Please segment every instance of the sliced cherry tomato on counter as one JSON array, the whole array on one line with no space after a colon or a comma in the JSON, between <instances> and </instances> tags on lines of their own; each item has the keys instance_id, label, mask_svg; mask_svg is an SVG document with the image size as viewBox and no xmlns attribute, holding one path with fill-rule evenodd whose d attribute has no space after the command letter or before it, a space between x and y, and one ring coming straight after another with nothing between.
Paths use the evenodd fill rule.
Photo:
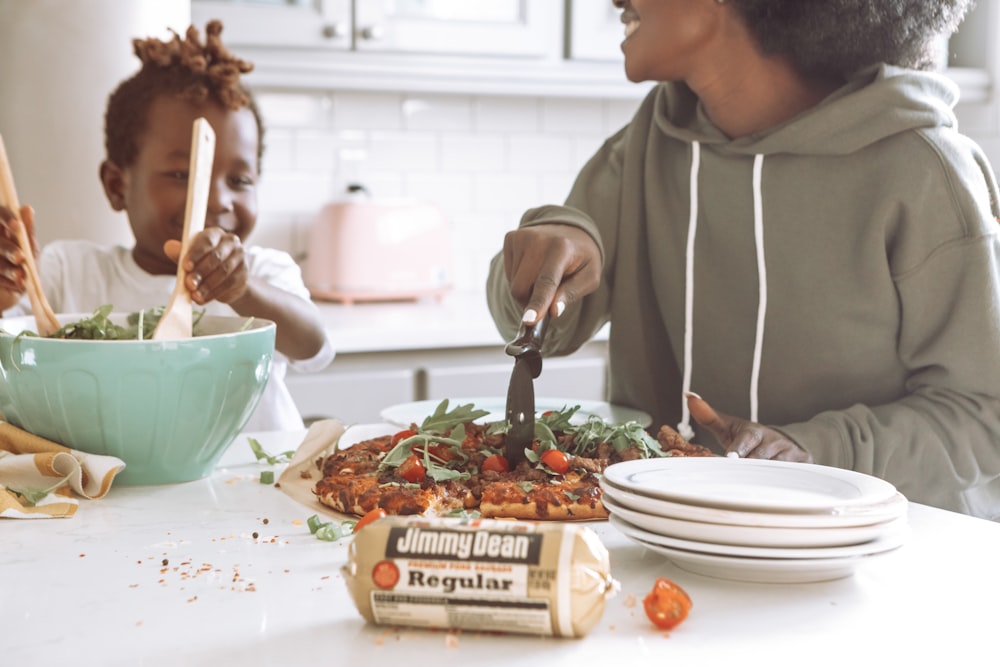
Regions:
<instances>
[{"instance_id":1,"label":"sliced cherry tomato on counter","mask_svg":"<svg viewBox=\"0 0 1000 667\"><path fill-rule=\"evenodd\" d=\"M355 525L352 532L357 533L362 528L378 520L387 516L386 510L382 508L375 508L366 513Z\"/></svg>"},{"instance_id":2,"label":"sliced cherry tomato on counter","mask_svg":"<svg viewBox=\"0 0 1000 667\"><path fill-rule=\"evenodd\" d=\"M407 429L398 432L393 436L391 442L391 446L394 447L402 440L411 437L416 434L412 429Z\"/></svg>"},{"instance_id":3,"label":"sliced cherry tomato on counter","mask_svg":"<svg viewBox=\"0 0 1000 667\"><path fill-rule=\"evenodd\" d=\"M419 483L426 477L426 469L422 461L417 455L411 454L401 463L397 469L397 474L406 480L411 483Z\"/></svg>"},{"instance_id":4,"label":"sliced cherry tomato on counter","mask_svg":"<svg viewBox=\"0 0 1000 667\"><path fill-rule=\"evenodd\" d=\"M692 601L686 592L678 585L666 578L657 578L651 592L645 597L643 604L647 616L657 628L668 630L674 628L686 618L692 606Z\"/></svg>"},{"instance_id":5,"label":"sliced cherry tomato on counter","mask_svg":"<svg viewBox=\"0 0 1000 667\"><path fill-rule=\"evenodd\" d=\"M510 468L508 460L500 454L493 454L484 460L481 466L481 471L486 472L491 471L500 473L509 471Z\"/></svg>"},{"instance_id":6,"label":"sliced cherry tomato on counter","mask_svg":"<svg viewBox=\"0 0 1000 667\"><path fill-rule=\"evenodd\" d=\"M544 452L539 459L554 472L558 474L565 474L569 469L569 459L568 455L560 450L551 449Z\"/></svg>"}]
</instances>

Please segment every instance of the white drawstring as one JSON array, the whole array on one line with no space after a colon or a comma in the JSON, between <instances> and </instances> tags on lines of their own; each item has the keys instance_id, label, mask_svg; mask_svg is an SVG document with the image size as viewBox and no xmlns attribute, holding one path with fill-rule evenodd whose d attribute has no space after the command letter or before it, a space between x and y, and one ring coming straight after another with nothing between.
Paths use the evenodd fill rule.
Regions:
<instances>
[{"instance_id":1,"label":"white drawstring","mask_svg":"<svg viewBox=\"0 0 1000 667\"><path fill-rule=\"evenodd\" d=\"M762 186L762 171L764 156L760 154L755 156L753 173L754 207L754 230L758 277L758 307L754 349L750 388L750 420L758 423L758 408L759 402L758 389L767 303L767 276L764 252Z\"/></svg>"},{"instance_id":2,"label":"white drawstring","mask_svg":"<svg viewBox=\"0 0 1000 667\"><path fill-rule=\"evenodd\" d=\"M690 414L686 396L691 390L693 358L693 323L695 243L698 219L698 178L700 167L700 142L693 142L690 178L690 201L687 244L686 250L684 352L681 400L682 418L676 427L681 436L690 440L694 435L690 422ZM753 176L754 230L758 279L758 306L750 386L750 420L757 423L759 407L759 379L767 304L767 278L764 249L763 224L762 172L764 156L758 153L754 158Z\"/></svg>"},{"instance_id":3,"label":"white drawstring","mask_svg":"<svg viewBox=\"0 0 1000 667\"><path fill-rule=\"evenodd\" d=\"M686 249L684 354L682 392L681 394L682 418L677 427L678 433L689 441L694 435L690 422L690 414L686 397L690 390L692 366L694 271L695 242L698 217L698 176L700 168L700 143L696 141L692 143L692 157L690 173L689 216L687 245Z\"/></svg>"}]
</instances>

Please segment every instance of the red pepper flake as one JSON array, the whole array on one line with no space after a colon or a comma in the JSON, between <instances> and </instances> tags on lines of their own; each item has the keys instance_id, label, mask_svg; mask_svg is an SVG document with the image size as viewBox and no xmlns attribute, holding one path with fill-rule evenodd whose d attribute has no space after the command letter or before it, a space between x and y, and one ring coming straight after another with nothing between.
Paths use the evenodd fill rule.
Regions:
<instances>
[{"instance_id":1,"label":"red pepper flake","mask_svg":"<svg viewBox=\"0 0 1000 667\"><path fill-rule=\"evenodd\" d=\"M196 595L186 601L189 603L191 603L198 600L198 596Z\"/></svg>"}]
</instances>

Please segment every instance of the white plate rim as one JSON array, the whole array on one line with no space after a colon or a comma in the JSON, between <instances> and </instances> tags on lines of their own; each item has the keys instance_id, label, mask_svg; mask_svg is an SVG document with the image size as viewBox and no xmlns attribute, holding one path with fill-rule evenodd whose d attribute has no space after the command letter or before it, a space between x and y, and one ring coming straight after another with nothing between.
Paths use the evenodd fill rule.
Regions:
<instances>
[{"instance_id":1,"label":"white plate rim","mask_svg":"<svg viewBox=\"0 0 1000 667\"><path fill-rule=\"evenodd\" d=\"M826 559L791 559L777 560L714 555L687 551L645 542L629 537L633 542L661 555L681 569L699 575L728 580L755 583L813 583L844 578L853 574L858 566L867 560L889 554L896 550L891 550L862 556Z\"/></svg>"},{"instance_id":2,"label":"white plate rim","mask_svg":"<svg viewBox=\"0 0 1000 667\"><path fill-rule=\"evenodd\" d=\"M892 521L905 521L905 517L882 523L858 526L817 528L813 527L760 527L709 523L652 515L617 505L614 498L605 493L601 500L612 515L617 514L631 523L652 532L696 541L764 547L816 547L855 544L872 539L891 527Z\"/></svg>"},{"instance_id":3,"label":"white plate rim","mask_svg":"<svg viewBox=\"0 0 1000 667\"><path fill-rule=\"evenodd\" d=\"M620 504L634 510L661 517L720 524L757 527L788 528L821 528L865 526L890 521L904 515L908 507L908 500L899 492L884 502L863 507L847 508L836 514L761 512L690 505L647 496L619 488L604 476L600 483L603 493L608 495Z\"/></svg>"},{"instance_id":4,"label":"white plate rim","mask_svg":"<svg viewBox=\"0 0 1000 667\"><path fill-rule=\"evenodd\" d=\"M562 398L538 397L535 401L537 411L556 410L576 405L580 406L577 416L597 416L610 423L621 423L635 420L645 427L653 423L649 413L629 407L616 405L603 401ZM387 422L405 428L414 423L419 423L433 412L443 399L429 399L393 405L382 409L379 416ZM470 397L449 399L449 409L459 405L473 404L477 409L489 410L490 414L478 421L500 421L506 418L506 397Z\"/></svg>"},{"instance_id":5,"label":"white plate rim","mask_svg":"<svg viewBox=\"0 0 1000 667\"><path fill-rule=\"evenodd\" d=\"M723 544L690 540L664 535L646 530L627 521L619 514L612 514L608 520L614 527L627 536L643 542L689 551L717 555L778 560L819 559L844 558L869 555L894 549L902 545L908 533L905 524L895 524L873 539L855 544L801 547L767 547L736 544Z\"/></svg>"},{"instance_id":6,"label":"white plate rim","mask_svg":"<svg viewBox=\"0 0 1000 667\"><path fill-rule=\"evenodd\" d=\"M898 491L890 482L863 473L824 465L760 459L717 457L667 457L627 461L611 465L604 472L604 478L617 487L650 497L696 506L764 512L836 514L852 508L876 504L892 498ZM754 476L768 476L767 484L755 484ZM832 493L833 487L854 492L837 496ZM754 487L758 493L751 496L746 495L747 487ZM820 488L816 482L828 482L827 488ZM802 487L809 487L807 495L803 496ZM738 498L730 494L743 493Z\"/></svg>"}]
</instances>

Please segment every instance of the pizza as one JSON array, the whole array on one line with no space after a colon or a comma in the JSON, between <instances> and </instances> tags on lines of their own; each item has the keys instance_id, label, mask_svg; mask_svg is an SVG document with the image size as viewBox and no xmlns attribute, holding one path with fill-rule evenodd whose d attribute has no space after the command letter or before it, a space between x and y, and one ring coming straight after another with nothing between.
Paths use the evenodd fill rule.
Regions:
<instances>
[{"instance_id":1,"label":"pizza","mask_svg":"<svg viewBox=\"0 0 1000 667\"><path fill-rule=\"evenodd\" d=\"M609 516L601 501L600 476L607 466L621 461L668 456L714 456L710 449L685 441L673 428L662 426L654 439L637 421L611 425L595 415L584 420L574 419L579 405L546 412L536 418L535 439L522 461L512 467L504 456L504 439L509 422L477 422L489 413L470 404L450 408L446 399L419 425L415 424L394 434L362 441L318 458L315 463L321 475L312 490L319 502L340 512L360 516L379 508L392 515L445 515L477 512L482 518L510 518L540 520L597 519Z\"/></svg>"}]
</instances>

